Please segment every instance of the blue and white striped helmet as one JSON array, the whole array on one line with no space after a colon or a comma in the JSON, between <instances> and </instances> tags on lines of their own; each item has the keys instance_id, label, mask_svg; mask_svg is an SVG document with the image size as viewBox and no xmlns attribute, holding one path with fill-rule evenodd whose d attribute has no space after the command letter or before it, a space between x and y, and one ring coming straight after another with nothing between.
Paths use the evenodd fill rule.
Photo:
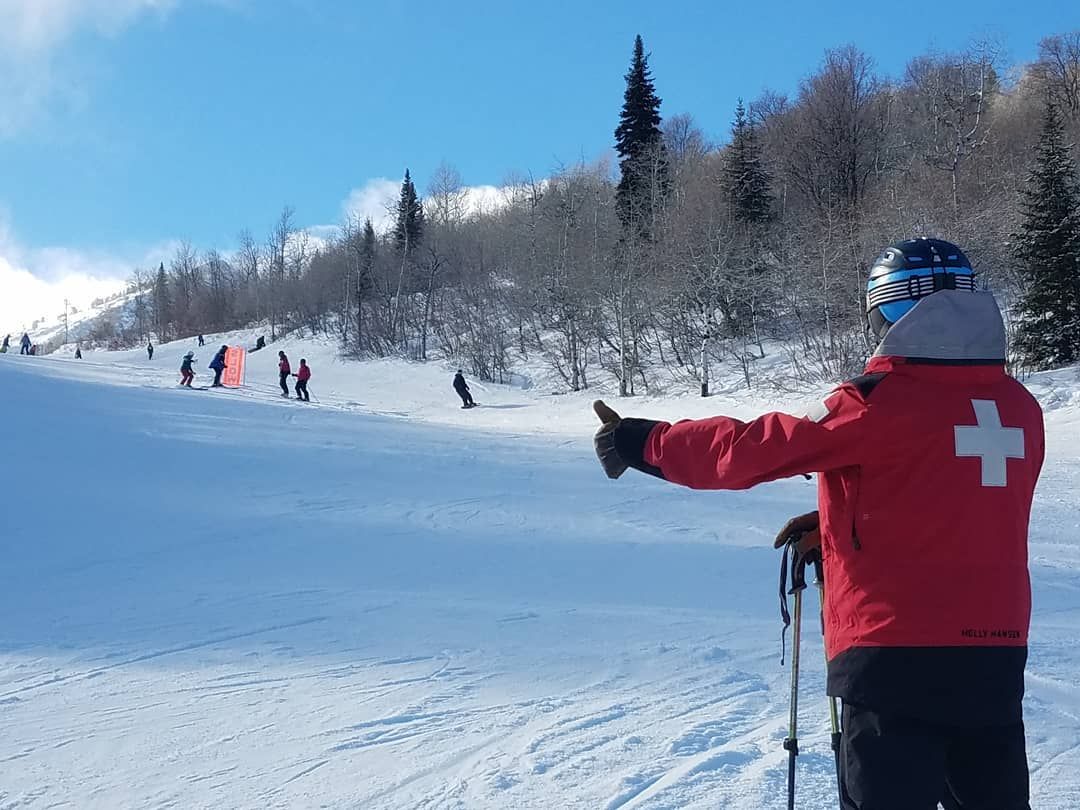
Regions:
<instances>
[{"instance_id":1,"label":"blue and white striped helmet","mask_svg":"<svg viewBox=\"0 0 1080 810\"><path fill-rule=\"evenodd\" d=\"M885 249L871 267L867 288L866 312L870 331L879 338L883 337L890 327L911 310L920 299L942 289L974 291L974 274L967 258L957 246L942 240L923 237L899 242Z\"/></svg>"}]
</instances>

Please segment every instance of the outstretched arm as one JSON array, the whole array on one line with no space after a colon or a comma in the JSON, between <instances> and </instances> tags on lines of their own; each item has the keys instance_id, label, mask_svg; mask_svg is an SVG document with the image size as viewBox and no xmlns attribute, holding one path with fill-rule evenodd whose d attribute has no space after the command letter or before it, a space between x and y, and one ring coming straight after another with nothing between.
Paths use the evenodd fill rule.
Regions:
<instances>
[{"instance_id":1,"label":"outstretched arm","mask_svg":"<svg viewBox=\"0 0 1080 810\"><path fill-rule=\"evenodd\" d=\"M596 451L609 477L616 478L630 467L694 489L745 489L766 481L859 464L865 451L870 410L857 388L846 383L828 396L818 419L773 412L747 422L724 416L671 423L622 417L600 401L593 406L603 424L595 438Z\"/></svg>"}]
</instances>

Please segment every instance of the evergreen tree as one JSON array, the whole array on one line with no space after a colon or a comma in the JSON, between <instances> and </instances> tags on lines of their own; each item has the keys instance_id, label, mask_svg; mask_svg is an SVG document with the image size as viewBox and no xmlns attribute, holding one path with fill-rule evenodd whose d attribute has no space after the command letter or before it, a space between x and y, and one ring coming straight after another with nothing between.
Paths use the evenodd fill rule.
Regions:
<instances>
[{"instance_id":1,"label":"evergreen tree","mask_svg":"<svg viewBox=\"0 0 1080 810\"><path fill-rule=\"evenodd\" d=\"M357 292L358 302L361 308L364 300L369 296L374 286L374 275L377 247L377 239L375 230L371 219L367 218L364 223L361 235L358 260Z\"/></svg>"},{"instance_id":2,"label":"evergreen tree","mask_svg":"<svg viewBox=\"0 0 1080 810\"><path fill-rule=\"evenodd\" d=\"M661 118L659 111L661 100L657 95L644 50L642 38L639 34L635 39L634 50L630 70L625 76L626 86L620 122L615 132L617 154L619 155L621 176L617 191L617 202L620 217L625 225L650 197L657 185L664 191L667 183L667 168L660 126Z\"/></svg>"},{"instance_id":3,"label":"evergreen tree","mask_svg":"<svg viewBox=\"0 0 1080 810\"><path fill-rule=\"evenodd\" d=\"M168 325L171 319L171 306L166 272L162 261L157 272L153 288L153 307L155 331L159 342L167 340Z\"/></svg>"},{"instance_id":4,"label":"evergreen tree","mask_svg":"<svg viewBox=\"0 0 1080 810\"><path fill-rule=\"evenodd\" d=\"M732 128L732 140L727 150L724 171L725 181L730 198L732 213L736 219L751 223L767 222L771 217L772 200L770 186L770 179L762 164L760 146L757 140L755 129L748 119L743 102L739 99Z\"/></svg>"},{"instance_id":5,"label":"evergreen tree","mask_svg":"<svg viewBox=\"0 0 1080 810\"><path fill-rule=\"evenodd\" d=\"M1014 242L1023 288L1018 312L1020 319L1017 336L1017 349L1025 364L1034 369L1052 368L1080 360L1080 190L1077 186L1076 168L1064 139L1063 122L1056 105L1051 101L1047 105L1033 168L1022 192L1023 222Z\"/></svg>"},{"instance_id":6,"label":"evergreen tree","mask_svg":"<svg viewBox=\"0 0 1080 810\"><path fill-rule=\"evenodd\" d=\"M424 226L424 215L422 201L417 194L408 169L406 169L400 193L394 230L394 240L399 250L412 249L416 247L422 239Z\"/></svg>"}]
</instances>

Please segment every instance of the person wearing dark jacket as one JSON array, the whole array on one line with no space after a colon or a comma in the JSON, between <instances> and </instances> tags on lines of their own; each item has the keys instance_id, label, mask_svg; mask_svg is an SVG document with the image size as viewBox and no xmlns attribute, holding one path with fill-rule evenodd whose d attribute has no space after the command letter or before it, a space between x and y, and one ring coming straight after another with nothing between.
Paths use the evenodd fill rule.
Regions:
<instances>
[{"instance_id":1,"label":"person wearing dark jacket","mask_svg":"<svg viewBox=\"0 0 1080 810\"><path fill-rule=\"evenodd\" d=\"M148 342L147 347L146 347L148 355L148 360L152 360L154 349L152 342Z\"/></svg>"},{"instance_id":2,"label":"person wearing dark jacket","mask_svg":"<svg viewBox=\"0 0 1080 810\"><path fill-rule=\"evenodd\" d=\"M202 348L205 344L204 336L200 333L198 336L198 346Z\"/></svg>"},{"instance_id":3,"label":"person wearing dark jacket","mask_svg":"<svg viewBox=\"0 0 1080 810\"><path fill-rule=\"evenodd\" d=\"M190 388L195 375L192 366L194 359L194 353L190 351L184 355L180 369L181 377L181 386L185 386Z\"/></svg>"},{"instance_id":4,"label":"person wearing dark jacket","mask_svg":"<svg viewBox=\"0 0 1080 810\"><path fill-rule=\"evenodd\" d=\"M297 380L295 388L297 399L302 399L306 402L310 402L310 397L307 389L307 385L311 375L311 371L304 358L300 358L298 371L295 376Z\"/></svg>"},{"instance_id":5,"label":"person wearing dark jacket","mask_svg":"<svg viewBox=\"0 0 1080 810\"><path fill-rule=\"evenodd\" d=\"M2 344L0 347L0 353L6 353L10 346L10 333L4 337Z\"/></svg>"},{"instance_id":6,"label":"person wearing dark jacket","mask_svg":"<svg viewBox=\"0 0 1080 810\"><path fill-rule=\"evenodd\" d=\"M81 360L83 356L82 357L81 346L77 345L74 356L75 359L80 360Z\"/></svg>"},{"instance_id":7,"label":"person wearing dark jacket","mask_svg":"<svg viewBox=\"0 0 1080 810\"><path fill-rule=\"evenodd\" d=\"M461 369L458 369L453 380L453 387L463 401L463 408L471 408L475 406L469 387L464 377Z\"/></svg>"},{"instance_id":8,"label":"person wearing dark jacket","mask_svg":"<svg viewBox=\"0 0 1080 810\"><path fill-rule=\"evenodd\" d=\"M210 387L222 387L221 378L222 374L226 367L225 360L226 354L228 349L228 345L222 345L214 357L209 365L210 369L214 370L215 374L214 380Z\"/></svg>"},{"instance_id":9,"label":"person wearing dark jacket","mask_svg":"<svg viewBox=\"0 0 1080 810\"><path fill-rule=\"evenodd\" d=\"M288 359L284 351L279 351L279 382L282 392L282 396L289 397L288 379L291 373L291 367Z\"/></svg>"},{"instance_id":10,"label":"person wearing dark jacket","mask_svg":"<svg viewBox=\"0 0 1080 810\"><path fill-rule=\"evenodd\" d=\"M21 339L20 344L20 355L30 355L31 340L28 335L28 333L24 333Z\"/></svg>"},{"instance_id":11,"label":"person wearing dark jacket","mask_svg":"<svg viewBox=\"0 0 1080 810\"><path fill-rule=\"evenodd\" d=\"M819 543L824 565L824 618L828 694L843 700L840 764L841 793L846 810L929 810L941 803L951 810L1029 810L1029 786L1022 709L1031 603L1026 537L1032 499L1044 456L1043 416L1037 400L1005 371L1006 343L1001 314L991 292L975 292L970 264L955 244L920 238L888 247L871 268L867 299L869 327L880 342L863 375L839 386L807 417L768 413L747 423L726 416L670 423L622 417L600 400L593 406L602 423L594 443L607 476L617 478L630 467L689 488L738 490L797 474L818 473L818 510L795 518L781 531L776 547L795 541L805 550Z\"/></svg>"}]
</instances>

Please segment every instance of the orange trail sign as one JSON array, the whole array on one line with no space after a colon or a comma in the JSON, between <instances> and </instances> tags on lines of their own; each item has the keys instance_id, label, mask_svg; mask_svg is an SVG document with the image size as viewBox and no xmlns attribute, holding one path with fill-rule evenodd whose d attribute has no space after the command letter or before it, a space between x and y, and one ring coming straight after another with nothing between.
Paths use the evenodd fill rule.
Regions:
<instances>
[{"instance_id":1,"label":"orange trail sign","mask_svg":"<svg viewBox=\"0 0 1080 810\"><path fill-rule=\"evenodd\" d=\"M226 352L225 361L226 367L222 376L222 382L225 386L238 387L244 385L245 373L246 350L240 347L229 347Z\"/></svg>"}]
</instances>

